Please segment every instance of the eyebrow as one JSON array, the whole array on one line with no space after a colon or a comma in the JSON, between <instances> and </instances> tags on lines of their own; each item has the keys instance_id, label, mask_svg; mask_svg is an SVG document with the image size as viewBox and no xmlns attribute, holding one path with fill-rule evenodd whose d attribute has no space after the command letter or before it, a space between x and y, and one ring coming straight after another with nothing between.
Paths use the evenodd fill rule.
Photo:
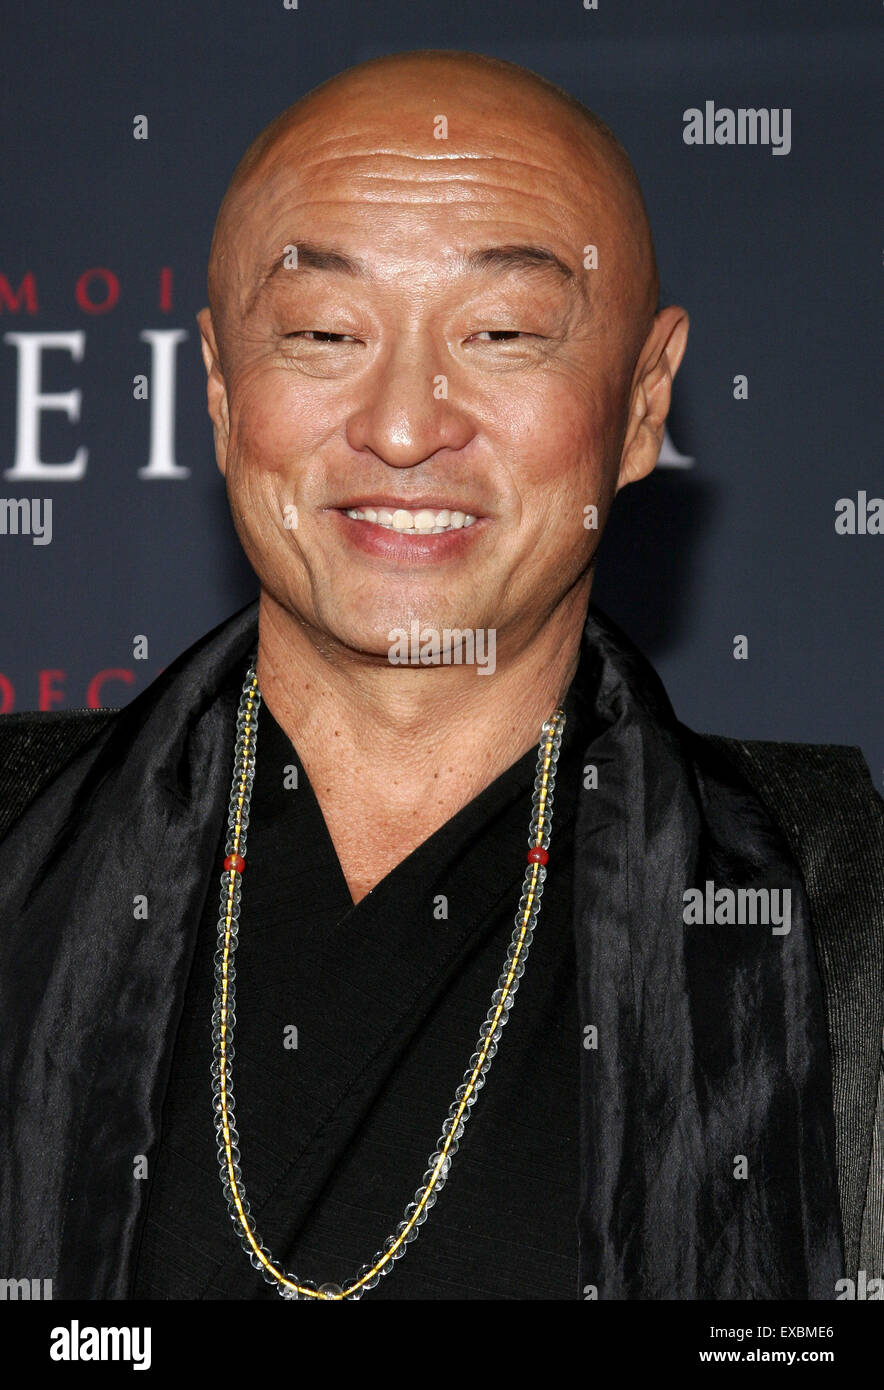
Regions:
<instances>
[{"instance_id":1,"label":"eyebrow","mask_svg":"<svg viewBox=\"0 0 884 1390\"><path fill-rule=\"evenodd\" d=\"M250 313L268 285L281 270L285 269L293 247L297 250L297 269L328 271L354 276L361 275L369 277L370 273L365 263L336 249L305 241L290 243L262 274L249 299L246 312Z\"/></svg>"},{"instance_id":2,"label":"eyebrow","mask_svg":"<svg viewBox=\"0 0 884 1390\"><path fill-rule=\"evenodd\" d=\"M472 270L497 270L504 273L514 270L552 269L565 281L575 278L572 269L552 251L542 246L526 244L515 244L491 247L473 252L462 259L465 267Z\"/></svg>"},{"instance_id":3,"label":"eyebrow","mask_svg":"<svg viewBox=\"0 0 884 1390\"><path fill-rule=\"evenodd\" d=\"M563 282L574 281L574 273L570 266L547 247L530 244L511 244L490 247L459 255L457 259L457 267L469 271L491 270L504 274L514 271L533 272L551 269ZM264 272L250 299L247 312L251 312L266 287L285 266L293 246L297 248L297 269L302 270L315 270L371 279L372 273L366 263L335 248L305 241L290 244Z\"/></svg>"}]
</instances>

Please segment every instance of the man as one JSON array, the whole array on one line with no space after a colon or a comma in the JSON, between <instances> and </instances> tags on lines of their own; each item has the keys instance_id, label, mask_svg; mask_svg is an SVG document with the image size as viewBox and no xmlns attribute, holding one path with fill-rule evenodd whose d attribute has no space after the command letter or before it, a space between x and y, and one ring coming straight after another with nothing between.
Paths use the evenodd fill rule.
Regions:
<instances>
[{"instance_id":1,"label":"man","mask_svg":"<svg viewBox=\"0 0 884 1390\"><path fill-rule=\"evenodd\" d=\"M589 601L597 543L617 490L654 468L689 325L682 308L660 307L651 235L636 178L620 145L592 114L532 73L473 54L416 53L365 64L325 84L277 118L241 160L218 214L201 328L215 446L240 540L261 583L260 601L207 636L119 714L7 721L7 785L20 790L3 857L3 1092L12 1142L2 1177L2 1248L15 1267L54 1279L57 1296L100 1298L836 1298L836 1283L881 1254L880 1154L873 1144L882 1021L882 916L869 876L881 869L881 807L856 750L741 744L701 737L679 725L651 668Z\"/></svg>"}]
</instances>

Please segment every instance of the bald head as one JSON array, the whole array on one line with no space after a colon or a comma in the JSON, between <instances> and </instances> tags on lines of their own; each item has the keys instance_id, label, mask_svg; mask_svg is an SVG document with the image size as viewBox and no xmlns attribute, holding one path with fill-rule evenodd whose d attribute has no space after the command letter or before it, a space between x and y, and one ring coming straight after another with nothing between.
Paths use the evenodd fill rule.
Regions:
<instances>
[{"instance_id":1,"label":"bald head","mask_svg":"<svg viewBox=\"0 0 884 1390\"><path fill-rule=\"evenodd\" d=\"M624 316L626 335L636 348L642 343L658 306L659 280L649 222L638 181L628 155L608 127L580 101L542 77L514 64L468 52L422 51L373 59L336 75L287 108L256 137L239 162L218 213L209 262L209 299L220 349L255 294L264 271L260 216L276 211L272 185L284 183L296 218L299 187L317 173L317 154L327 147L335 172L356 171L356 159L376 156L379 169L384 156L404 156L423 161L461 158L477 162L522 160L525 185L541 161L560 182L559 194L573 205L578 264L585 244L600 245L604 309ZM455 180L435 180L435 195L451 201L456 195ZM368 173L361 184L368 199L374 197ZM563 223L562 210L551 208L552 217ZM441 140L438 117L448 122Z\"/></svg>"}]
</instances>

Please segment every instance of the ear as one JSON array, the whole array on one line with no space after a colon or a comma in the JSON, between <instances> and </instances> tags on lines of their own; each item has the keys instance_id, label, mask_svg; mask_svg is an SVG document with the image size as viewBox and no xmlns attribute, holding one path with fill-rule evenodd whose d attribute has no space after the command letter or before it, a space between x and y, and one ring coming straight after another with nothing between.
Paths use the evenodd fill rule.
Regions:
<instances>
[{"instance_id":1,"label":"ear","mask_svg":"<svg viewBox=\"0 0 884 1390\"><path fill-rule=\"evenodd\" d=\"M216 460L222 474L226 474L226 459L229 436L229 419L226 387L221 368L215 333L210 309L206 306L196 315L201 335L201 350L207 373L207 390L208 412L213 423Z\"/></svg>"},{"instance_id":2,"label":"ear","mask_svg":"<svg viewBox=\"0 0 884 1390\"><path fill-rule=\"evenodd\" d=\"M663 441L665 423L671 405L672 383L685 351L690 321L685 310L677 306L669 306L657 312L653 325L640 354L630 397L629 414L621 459L617 490L648 475L656 464Z\"/></svg>"}]
</instances>

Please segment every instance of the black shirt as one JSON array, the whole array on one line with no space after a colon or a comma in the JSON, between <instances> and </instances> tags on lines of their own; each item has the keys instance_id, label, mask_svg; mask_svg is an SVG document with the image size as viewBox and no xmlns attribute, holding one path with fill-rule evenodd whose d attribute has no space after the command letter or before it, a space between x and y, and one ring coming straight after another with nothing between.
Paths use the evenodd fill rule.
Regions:
<instances>
[{"instance_id":1,"label":"black shirt","mask_svg":"<svg viewBox=\"0 0 884 1390\"><path fill-rule=\"evenodd\" d=\"M236 965L235 1055L232 1074L243 1178L254 1224L277 1264L300 1279L345 1284L381 1249L415 1195L476 1042L512 936L525 868L537 750L535 746L405 859L355 906L314 794L289 738L261 705ZM579 1024L571 917L573 824L588 718L575 681L569 693L555 795L549 869L533 944L500 1046L460 1142L445 1188L407 1254L366 1298L377 1299L577 1299ZM211 1022L225 825L212 866L165 1097L159 1151L149 1155L150 1188L132 1296L138 1299L279 1299L242 1250L221 1193L211 1098Z\"/></svg>"}]
</instances>

